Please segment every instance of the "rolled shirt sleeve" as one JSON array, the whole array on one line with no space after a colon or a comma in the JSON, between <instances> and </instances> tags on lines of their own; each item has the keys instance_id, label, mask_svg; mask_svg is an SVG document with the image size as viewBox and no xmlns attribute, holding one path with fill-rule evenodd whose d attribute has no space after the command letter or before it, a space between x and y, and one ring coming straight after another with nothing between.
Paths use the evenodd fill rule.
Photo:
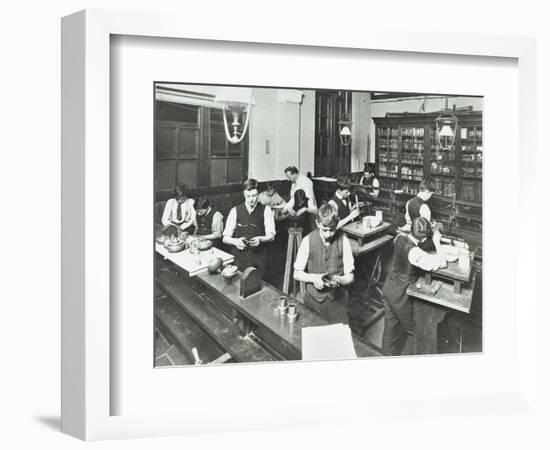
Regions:
<instances>
[{"instance_id":1,"label":"rolled shirt sleeve","mask_svg":"<svg viewBox=\"0 0 550 450\"><path fill-rule=\"evenodd\" d=\"M306 271L307 264L309 257L309 236L306 236L302 241L297 253L294 265L294 269L298 271Z\"/></svg>"},{"instance_id":2,"label":"rolled shirt sleeve","mask_svg":"<svg viewBox=\"0 0 550 450\"><path fill-rule=\"evenodd\" d=\"M236 227L236 210L234 206L230 211L228 215L224 231L223 232L223 236L229 237L233 237L234 232Z\"/></svg>"},{"instance_id":3,"label":"rolled shirt sleeve","mask_svg":"<svg viewBox=\"0 0 550 450\"><path fill-rule=\"evenodd\" d=\"M216 233L220 235L221 236L222 235L224 231L223 226L223 215L218 211L216 211L212 219L212 233Z\"/></svg>"},{"instance_id":4,"label":"rolled shirt sleeve","mask_svg":"<svg viewBox=\"0 0 550 450\"><path fill-rule=\"evenodd\" d=\"M343 265L344 275L346 275L353 272L355 268L354 261L353 252L352 254L351 246L347 237L348 236L343 236L343 244L342 248L343 256Z\"/></svg>"},{"instance_id":5,"label":"rolled shirt sleeve","mask_svg":"<svg viewBox=\"0 0 550 450\"><path fill-rule=\"evenodd\" d=\"M264 220L265 236L269 241L273 240L276 234L275 226L275 222L273 212L269 206L264 206Z\"/></svg>"},{"instance_id":6,"label":"rolled shirt sleeve","mask_svg":"<svg viewBox=\"0 0 550 450\"><path fill-rule=\"evenodd\" d=\"M297 189L303 189L307 197L312 200L315 206L317 205L313 187L313 182L307 176L303 175L302 175L298 178L297 183L298 186Z\"/></svg>"},{"instance_id":7,"label":"rolled shirt sleeve","mask_svg":"<svg viewBox=\"0 0 550 450\"><path fill-rule=\"evenodd\" d=\"M166 226L171 224L172 216L172 211L174 204L175 199L170 199L166 201L161 221L162 224Z\"/></svg>"},{"instance_id":8,"label":"rolled shirt sleeve","mask_svg":"<svg viewBox=\"0 0 550 450\"><path fill-rule=\"evenodd\" d=\"M408 212L409 206L409 204L410 200L406 202L405 207L405 216L406 224L410 225L412 222Z\"/></svg>"},{"instance_id":9,"label":"rolled shirt sleeve","mask_svg":"<svg viewBox=\"0 0 550 450\"><path fill-rule=\"evenodd\" d=\"M419 211L420 216L425 218L429 221L431 221L431 212L429 206L426 204L422 204Z\"/></svg>"}]
</instances>

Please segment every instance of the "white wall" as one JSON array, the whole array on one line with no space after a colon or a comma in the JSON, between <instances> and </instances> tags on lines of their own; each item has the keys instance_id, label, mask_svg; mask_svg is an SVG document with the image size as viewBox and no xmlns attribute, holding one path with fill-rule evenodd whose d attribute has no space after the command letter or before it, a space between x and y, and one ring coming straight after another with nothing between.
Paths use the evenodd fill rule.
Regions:
<instances>
[{"instance_id":1,"label":"white wall","mask_svg":"<svg viewBox=\"0 0 550 450\"><path fill-rule=\"evenodd\" d=\"M315 91L301 91L261 88L254 88L255 104L251 118L249 134L249 176L260 180L279 179L284 178L284 169L290 165L297 166L303 173L313 170L314 149Z\"/></svg>"},{"instance_id":2,"label":"white wall","mask_svg":"<svg viewBox=\"0 0 550 450\"><path fill-rule=\"evenodd\" d=\"M370 139L369 135L370 131L371 113L371 99L369 93L361 92L352 92L352 119L353 123L352 127L351 158L351 171L356 172L362 170L367 159L368 152L370 145Z\"/></svg>"}]
</instances>

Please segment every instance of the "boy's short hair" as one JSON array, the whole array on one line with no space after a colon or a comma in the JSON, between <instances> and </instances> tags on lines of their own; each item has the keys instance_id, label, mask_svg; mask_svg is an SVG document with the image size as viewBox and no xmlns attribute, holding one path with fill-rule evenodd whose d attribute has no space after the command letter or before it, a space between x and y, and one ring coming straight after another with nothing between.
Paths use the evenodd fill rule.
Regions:
<instances>
[{"instance_id":1,"label":"boy's short hair","mask_svg":"<svg viewBox=\"0 0 550 450\"><path fill-rule=\"evenodd\" d=\"M326 227L334 228L338 225L339 219L338 212L336 208L330 204L324 202L319 208L317 212L316 220L319 225Z\"/></svg>"},{"instance_id":2,"label":"boy's short hair","mask_svg":"<svg viewBox=\"0 0 550 450\"><path fill-rule=\"evenodd\" d=\"M285 168L285 173L290 172L292 174L298 174L299 172L298 168L294 166L287 166L289 167Z\"/></svg>"},{"instance_id":3,"label":"boy's short hair","mask_svg":"<svg viewBox=\"0 0 550 450\"><path fill-rule=\"evenodd\" d=\"M430 236L431 230L431 224L426 218L422 217L417 217L412 221L411 228L411 232L413 236L417 239L421 240Z\"/></svg>"},{"instance_id":4,"label":"boy's short hair","mask_svg":"<svg viewBox=\"0 0 550 450\"><path fill-rule=\"evenodd\" d=\"M434 187L432 183L430 181L424 180L420 183L419 188L419 192L432 192L434 191Z\"/></svg>"},{"instance_id":5,"label":"boy's short hair","mask_svg":"<svg viewBox=\"0 0 550 450\"><path fill-rule=\"evenodd\" d=\"M258 189L258 182L256 179L250 178L243 183L243 190L249 191L250 190Z\"/></svg>"},{"instance_id":6,"label":"boy's short hair","mask_svg":"<svg viewBox=\"0 0 550 450\"><path fill-rule=\"evenodd\" d=\"M210 198L206 197L202 197L204 198L200 198L196 204L195 209L198 210L208 209L211 205L211 203Z\"/></svg>"},{"instance_id":7,"label":"boy's short hair","mask_svg":"<svg viewBox=\"0 0 550 450\"><path fill-rule=\"evenodd\" d=\"M266 190L273 190L276 192L278 189L278 182L274 181L270 181L266 183Z\"/></svg>"},{"instance_id":8,"label":"boy's short hair","mask_svg":"<svg viewBox=\"0 0 550 450\"><path fill-rule=\"evenodd\" d=\"M336 182L338 189L343 190L349 190L351 185L349 178L343 176L339 176L341 177L338 177Z\"/></svg>"},{"instance_id":9,"label":"boy's short hair","mask_svg":"<svg viewBox=\"0 0 550 450\"><path fill-rule=\"evenodd\" d=\"M182 183L180 183L175 186L173 190L176 200L177 199L181 198L187 195L187 192L188 188L186 184Z\"/></svg>"},{"instance_id":10,"label":"boy's short hair","mask_svg":"<svg viewBox=\"0 0 550 450\"><path fill-rule=\"evenodd\" d=\"M365 163L364 172L369 173L375 173L375 166L372 164L366 164Z\"/></svg>"}]
</instances>

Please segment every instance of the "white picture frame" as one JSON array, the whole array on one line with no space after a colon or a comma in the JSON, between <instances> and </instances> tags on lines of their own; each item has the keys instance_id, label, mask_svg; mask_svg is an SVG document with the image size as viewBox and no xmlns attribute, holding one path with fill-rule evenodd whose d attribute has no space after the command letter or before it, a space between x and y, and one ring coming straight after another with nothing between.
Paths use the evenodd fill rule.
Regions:
<instances>
[{"instance_id":1,"label":"white picture frame","mask_svg":"<svg viewBox=\"0 0 550 450\"><path fill-rule=\"evenodd\" d=\"M64 18L62 24L63 75L62 96L63 115L62 163L62 429L65 433L87 440L156 436L213 431L228 431L260 428L269 411L256 411L253 415L243 407L232 412L235 416L223 423L218 417L206 417L183 410L181 414L111 415L111 393L115 388L110 377L110 345L109 330L117 326L110 321L110 180L113 175L110 171L110 36L117 35L240 42L257 45L278 44L348 49L510 58L518 62L519 148L536 149L534 126L536 122L535 45L533 39L433 33L407 33L358 30L336 36L311 28L307 34L289 30L283 35L274 27L226 27L213 30L191 21L183 27L179 19L168 14L151 14L88 10ZM494 414L506 408L519 413L537 411L536 354L533 350L537 331L532 325L530 311L536 310L537 293L535 284L527 287L522 300L523 309L517 314L519 374L517 381L499 395L472 394L468 397L428 399L443 412L453 410L453 414ZM367 405L350 401L339 404L320 404L327 407L324 414L311 416L311 412L320 405L308 405L287 415L283 404L273 408L274 414L269 427L348 420L355 416L374 416L373 408L389 409L383 401ZM530 173L535 170L534 149L529 157L520 159L519 179L516 210L527 221L536 222L534 198L528 195L533 189ZM536 262L535 242L528 242L516 251L518 258ZM423 409L421 400L409 399L406 407L411 411ZM528 268L518 265L517 278L527 277Z\"/></svg>"}]
</instances>

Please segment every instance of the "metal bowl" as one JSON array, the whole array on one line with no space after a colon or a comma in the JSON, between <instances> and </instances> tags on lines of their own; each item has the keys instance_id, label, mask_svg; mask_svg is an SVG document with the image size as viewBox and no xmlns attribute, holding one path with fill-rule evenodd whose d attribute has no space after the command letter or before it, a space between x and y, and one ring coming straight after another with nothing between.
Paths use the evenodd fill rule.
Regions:
<instances>
[{"instance_id":1,"label":"metal bowl","mask_svg":"<svg viewBox=\"0 0 550 450\"><path fill-rule=\"evenodd\" d=\"M229 265L231 266L226 266L221 272L222 277L223 277L227 280L231 279L236 275L238 271L238 267L234 265Z\"/></svg>"},{"instance_id":2,"label":"metal bowl","mask_svg":"<svg viewBox=\"0 0 550 450\"><path fill-rule=\"evenodd\" d=\"M447 262L454 262L458 260L459 254L460 253L459 249L453 246L449 245L443 245L442 247L442 251L446 258Z\"/></svg>"},{"instance_id":3,"label":"metal bowl","mask_svg":"<svg viewBox=\"0 0 550 450\"><path fill-rule=\"evenodd\" d=\"M178 238L173 239L169 238L170 239L166 239L164 245L168 252L173 253L179 252L183 250L185 247L185 241L182 240Z\"/></svg>"},{"instance_id":4,"label":"metal bowl","mask_svg":"<svg viewBox=\"0 0 550 450\"><path fill-rule=\"evenodd\" d=\"M205 239L203 240L199 240L198 243L198 249L201 251L205 251L209 249L213 246L213 242L211 240Z\"/></svg>"}]
</instances>

